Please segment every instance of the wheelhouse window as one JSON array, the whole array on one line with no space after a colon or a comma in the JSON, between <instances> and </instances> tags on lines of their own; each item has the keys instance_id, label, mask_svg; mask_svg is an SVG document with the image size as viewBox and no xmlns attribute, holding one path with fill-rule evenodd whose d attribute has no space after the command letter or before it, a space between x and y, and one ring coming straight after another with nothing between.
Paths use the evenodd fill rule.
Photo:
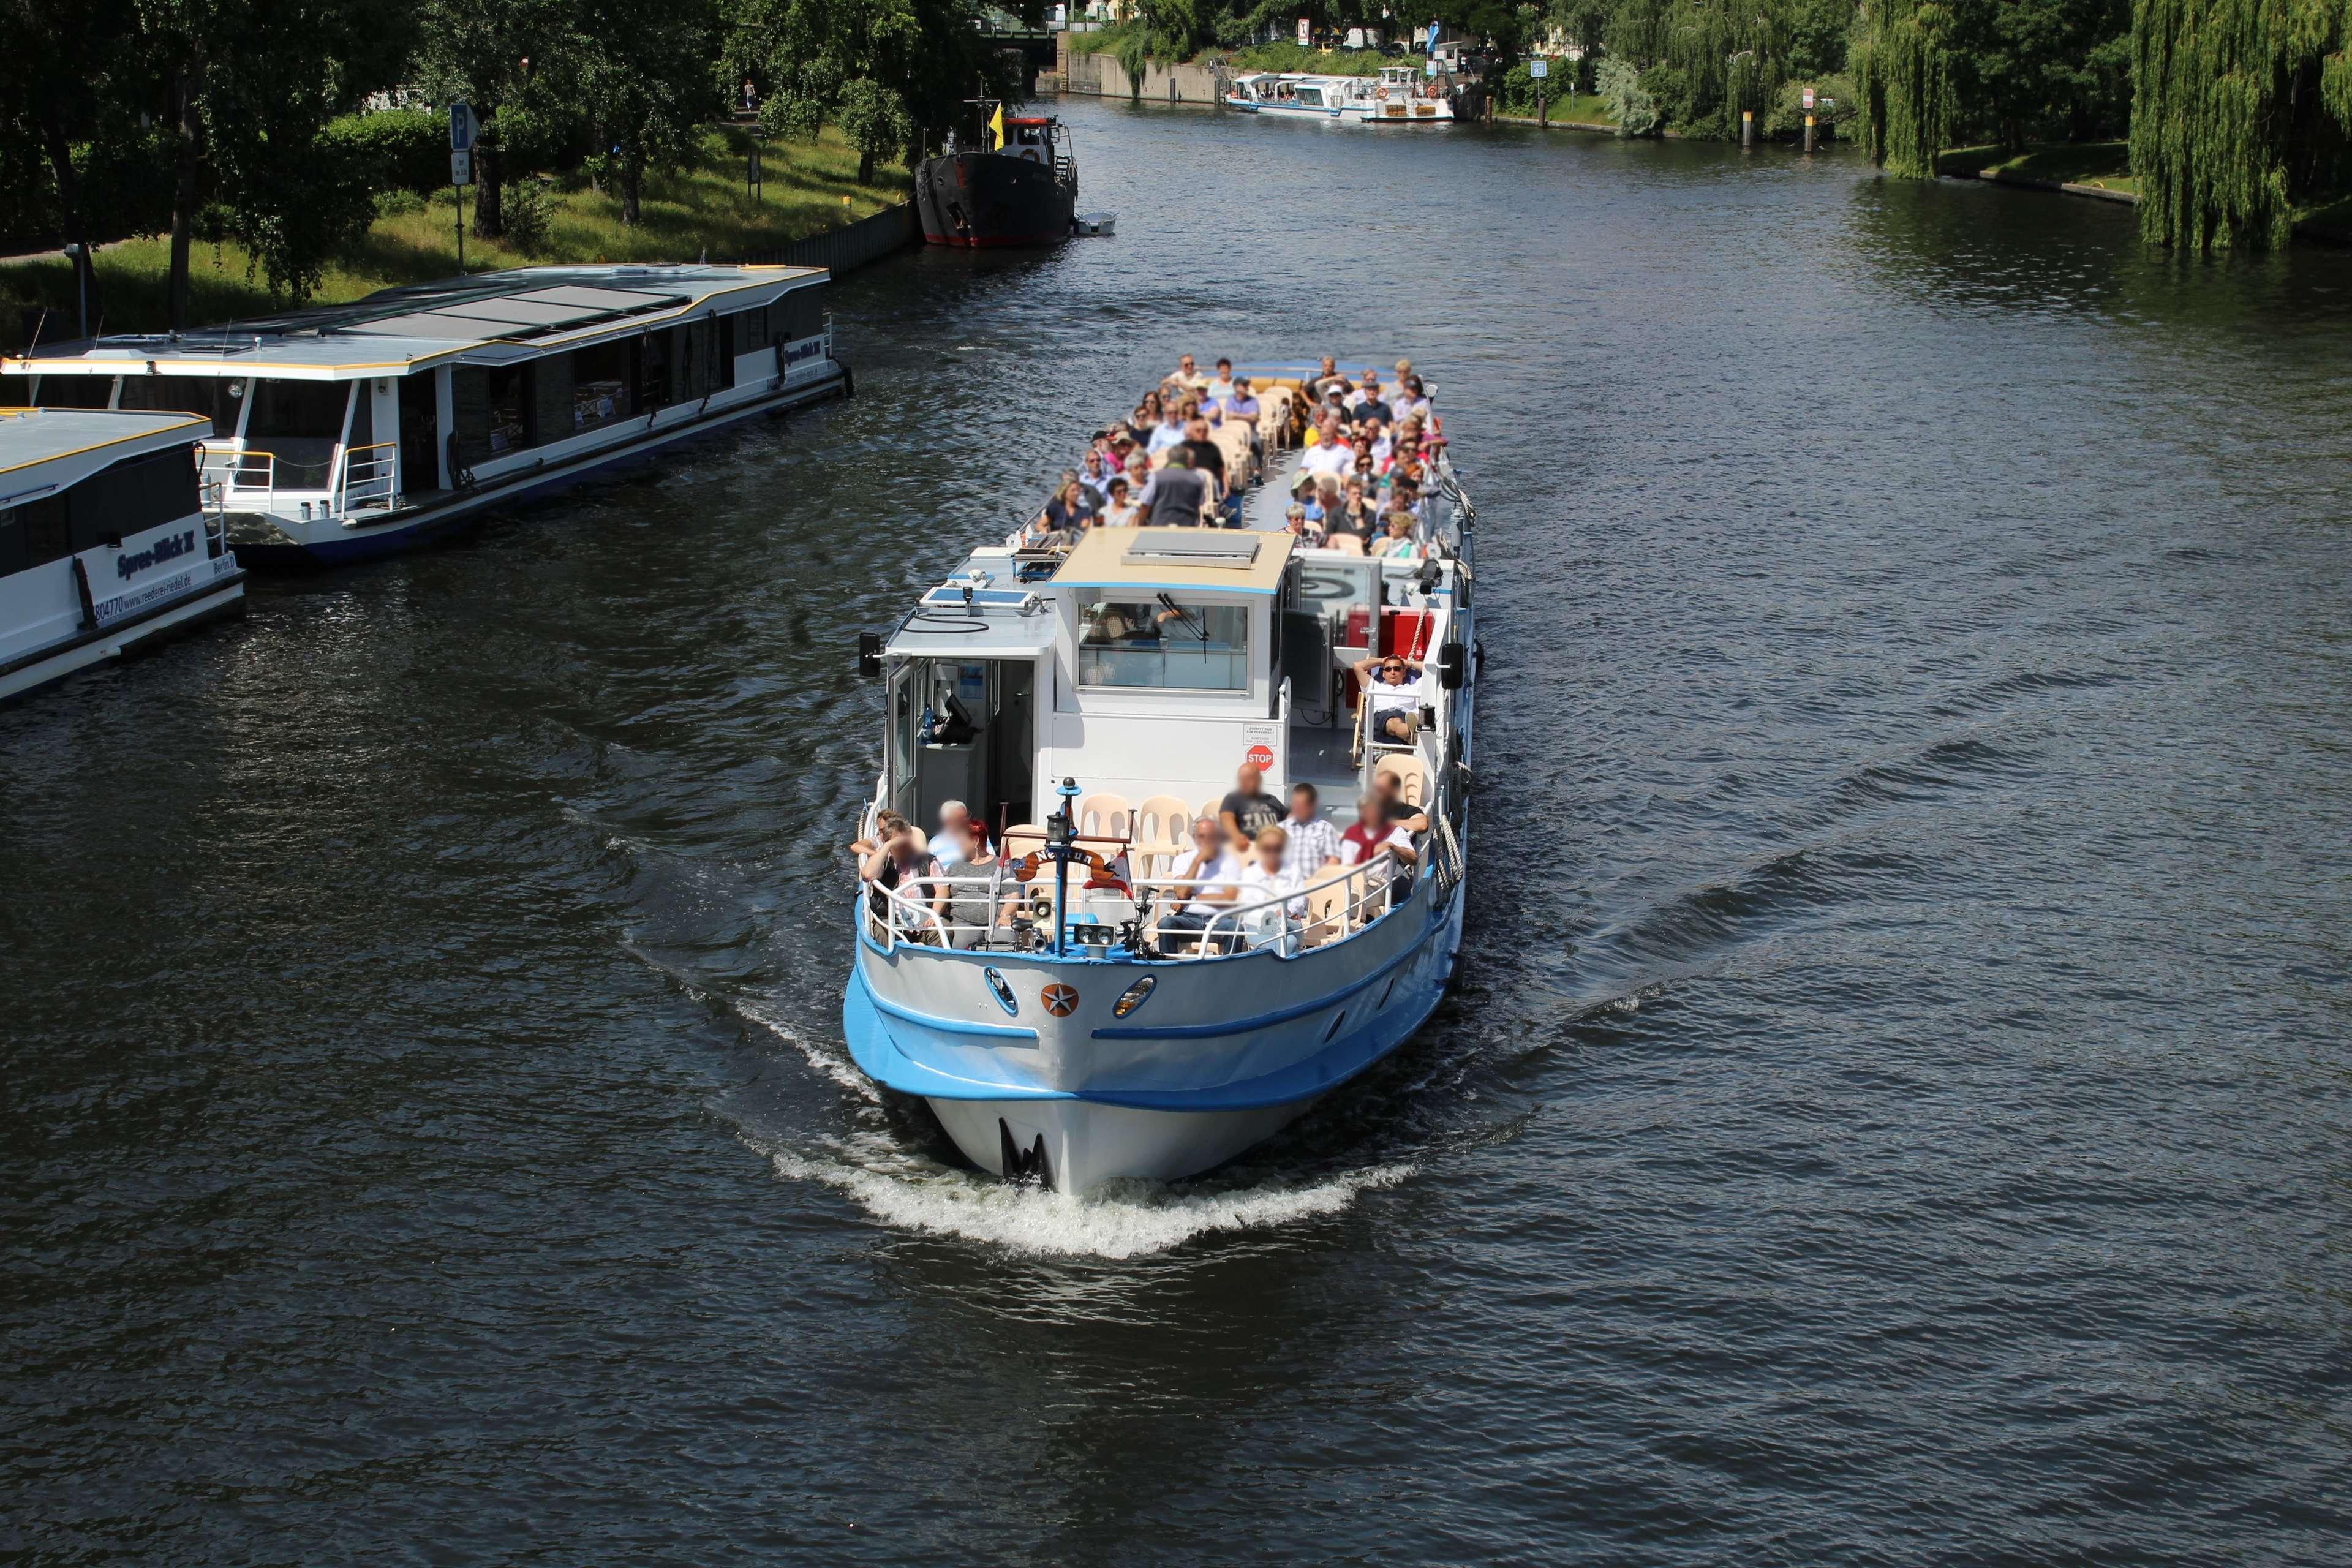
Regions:
<instances>
[{"instance_id":1,"label":"wheelhouse window","mask_svg":"<svg viewBox=\"0 0 2352 1568\"><path fill-rule=\"evenodd\" d=\"M331 473L335 446L341 438L352 384L328 381L259 380L253 384L246 438L246 452L270 454L272 482L279 489L326 489Z\"/></svg>"},{"instance_id":2,"label":"wheelhouse window","mask_svg":"<svg viewBox=\"0 0 2352 1568\"><path fill-rule=\"evenodd\" d=\"M1102 598L1082 603L1078 656L1078 682L1081 687L1245 691L1250 684L1249 609L1243 605L1191 604L1162 594L1147 601Z\"/></svg>"}]
</instances>

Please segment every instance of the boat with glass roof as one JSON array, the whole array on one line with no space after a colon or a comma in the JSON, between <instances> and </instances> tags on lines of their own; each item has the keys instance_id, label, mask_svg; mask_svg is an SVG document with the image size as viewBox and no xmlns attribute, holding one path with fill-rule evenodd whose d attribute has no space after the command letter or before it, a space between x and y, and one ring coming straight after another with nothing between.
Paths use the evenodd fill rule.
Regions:
<instances>
[{"instance_id":1,"label":"boat with glass roof","mask_svg":"<svg viewBox=\"0 0 2352 1568\"><path fill-rule=\"evenodd\" d=\"M1461 942L1475 682L1472 509L1447 458L1438 457L1412 558L1378 558L1285 531L1291 393L1314 373L1281 365L1255 371L1264 440L1236 439L1234 472L1257 469L1241 527L1088 527L1064 549L1025 547L1025 533L965 556L887 633L867 634L860 664L884 689L883 769L864 811L844 1026L851 1058L877 1084L925 1100L962 1153L985 1171L1074 1193L1122 1178L1171 1182L1214 1167L1265 1139L1407 1041L1444 995ZM1316 785L1327 844L1362 795L1396 803L1400 850L1271 875L1226 897L1202 884L1227 793L1246 766L1282 799L1297 782ZM961 808L984 826L996 856L916 871L931 823ZM1415 672L1387 693L1414 721L1374 728L1366 662ZM887 865L895 835L907 868Z\"/></svg>"},{"instance_id":2,"label":"boat with glass roof","mask_svg":"<svg viewBox=\"0 0 2352 1568\"><path fill-rule=\"evenodd\" d=\"M589 476L756 416L778 414L849 393L851 372L835 355L823 299L824 268L695 265L524 268L385 290L361 300L183 333L111 337L42 347L0 363L0 406L186 412L208 420L202 455L206 505L247 565L328 564L404 549L477 520L485 510L544 496Z\"/></svg>"}]
</instances>

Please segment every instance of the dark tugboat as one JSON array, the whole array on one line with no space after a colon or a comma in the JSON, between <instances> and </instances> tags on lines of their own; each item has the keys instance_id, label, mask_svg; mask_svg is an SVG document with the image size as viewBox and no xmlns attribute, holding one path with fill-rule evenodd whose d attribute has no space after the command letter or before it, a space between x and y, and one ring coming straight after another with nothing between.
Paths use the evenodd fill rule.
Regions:
<instances>
[{"instance_id":1,"label":"dark tugboat","mask_svg":"<svg viewBox=\"0 0 2352 1568\"><path fill-rule=\"evenodd\" d=\"M983 136L989 151L957 150L951 140L946 153L919 162L915 173L915 198L928 242L968 247L1048 245L1073 234L1077 183L1067 130L1053 116L1005 116L999 106L990 116Z\"/></svg>"}]
</instances>

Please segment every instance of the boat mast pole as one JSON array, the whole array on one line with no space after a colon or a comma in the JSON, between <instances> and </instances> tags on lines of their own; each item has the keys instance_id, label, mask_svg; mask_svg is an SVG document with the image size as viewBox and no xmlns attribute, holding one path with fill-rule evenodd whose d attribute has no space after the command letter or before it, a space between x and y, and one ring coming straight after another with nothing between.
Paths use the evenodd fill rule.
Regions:
<instances>
[{"instance_id":1,"label":"boat mast pole","mask_svg":"<svg viewBox=\"0 0 2352 1568\"><path fill-rule=\"evenodd\" d=\"M1056 868L1056 889L1053 954L1056 959L1066 955L1067 869L1070 857L1075 851L1075 828L1074 802L1080 792L1074 777L1066 776L1055 789L1063 803L1048 827L1049 849L1054 853Z\"/></svg>"}]
</instances>

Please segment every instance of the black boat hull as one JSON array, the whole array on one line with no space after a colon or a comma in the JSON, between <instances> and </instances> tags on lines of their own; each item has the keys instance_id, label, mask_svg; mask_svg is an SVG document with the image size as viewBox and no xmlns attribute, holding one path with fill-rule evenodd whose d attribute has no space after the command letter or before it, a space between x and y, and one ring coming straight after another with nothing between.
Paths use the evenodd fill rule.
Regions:
<instances>
[{"instance_id":1,"label":"black boat hull","mask_svg":"<svg viewBox=\"0 0 2352 1568\"><path fill-rule=\"evenodd\" d=\"M918 164L915 180L915 197L927 242L971 247L1048 245L1060 242L1072 233L1076 194L1075 182L1057 179L1048 164L1003 153L964 153L931 158Z\"/></svg>"}]
</instances>

